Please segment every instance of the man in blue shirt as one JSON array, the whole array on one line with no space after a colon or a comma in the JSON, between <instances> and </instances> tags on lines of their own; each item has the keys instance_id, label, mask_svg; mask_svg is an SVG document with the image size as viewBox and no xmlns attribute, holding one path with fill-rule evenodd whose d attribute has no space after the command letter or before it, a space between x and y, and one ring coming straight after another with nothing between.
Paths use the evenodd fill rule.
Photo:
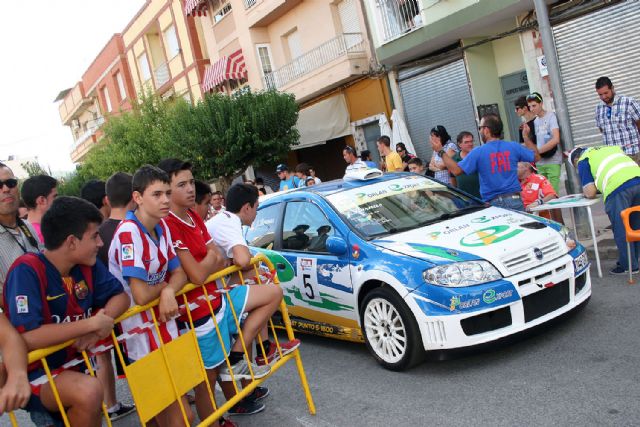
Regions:
<instances>
[{"instance_id":1,"label":"man in blue shirt","mask_svg":"<svg viewBox=\"0 0 640 427\"><path fill-rule=\"evenodd\" d=\"M78 351L93 347L96 342L108 336L113 328L114 319L126 311L129 305L129 299L120 283L96 257L102 242L97 229L103 218L97 208L87 201L73 197L60 197L55 200L42 219L42 230L47 251L43 253L23 255L16 260L7 274L4 297L5 307L10 321L22 335L29 351L49 347L75 339L74 344L46 357L49 367L58 374L55 381L71 425L101 426L100 411L104 391L98 379L84 374L73 368L62 369L64 364L79 357ZM50 421L46 413L50 413L56 423L61 421L58 405L40 362L29 365L29 379L34 386L32 395L26 407L36 425L48 425Z\"/></svg>"},{"instance_id":2,"label":"man in blue shirt","mask_svg":"<svg viewBox=\"0 0 640 427\"><path fill-rule=\"evenodd\" d=\"M540 159L537 147L530 141L525 142L526 148L515 142L501 140L503 125L499 117L493 114L489 114L482 117L479 128L479 132L484 145L471 150L467 156L458 164L444 152L441 142L432 141L432 148L441 156L446 167L454 175L478 173L480 184L480 192L483 200L496 206L525 211L520 196L521 189L517 174L517 162L532 162Z\"/></svg>"},{"instance_id":3,"label":"man in blue shirt","mask_svg":"<svg viewBox=\"0 0 640 427\"><path fill-rule=\"evenodd\" d=\"M283 164L279 164L276 169L276 173L280 181L279 191L283 191L300 187L300 182L299 178L290 172L287 165Z\"/></svg>"}]
</instances>

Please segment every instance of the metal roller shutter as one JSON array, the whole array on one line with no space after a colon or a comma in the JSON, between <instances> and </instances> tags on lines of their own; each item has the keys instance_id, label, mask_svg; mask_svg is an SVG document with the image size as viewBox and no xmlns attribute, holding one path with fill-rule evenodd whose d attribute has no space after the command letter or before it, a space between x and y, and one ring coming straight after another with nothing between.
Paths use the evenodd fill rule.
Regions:
<instances>
[{"instance_id":1,"label":"metal roller shutter","mask_svg":"<svg viewBox=\"0 0 640 427\"><path fill-rule=\"evenodd\" d=\"M590 145L602 143L602 138L595 124L594 114L596 105L599 101L594 86L596 79L601 76L608 76L614 84L618 93L640 99L640 31L638 31L638 17L640 17L640 1L627 1L597 11L570 21L555 25L553 29L570 119L574 145Z\"/></svg>"},{"instance_id":2,"label":"metal roller shutter","mask_svg":"<svg viewBox=\"0 0 640 427\"><path fill-rule=\"evenodd\" d=\"M437 68L422 72L418 69L407 69L399 73L399 85L401 93L409 132L417 152L416 155L425 161L430 161L432 151L429 141L429 133L431 128L440 125L445 127L454 141L459 132L465 130L472 132L477 137L477 123L465 67L463 59L459 59Z\"/></svg>"}]
</instances>

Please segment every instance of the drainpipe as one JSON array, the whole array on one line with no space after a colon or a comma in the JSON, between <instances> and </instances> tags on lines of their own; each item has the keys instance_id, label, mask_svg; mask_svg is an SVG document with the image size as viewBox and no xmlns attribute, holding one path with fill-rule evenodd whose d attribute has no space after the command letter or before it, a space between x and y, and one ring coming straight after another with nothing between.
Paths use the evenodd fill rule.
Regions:
<instances>
[{"instance_id":1,"label":"drainpipe","mask_svg":"<svg viewBox=\"0 0 640 427\"><path fill-rule=\"evenodd\" d=\"M569 151L574 148L569 116L564 91L561 84L562 80L555 44L549 18L547 6L544 0L533 0L539 29L542 40L551 86L554 96L555 107L561 133L561 145L564 150ZM565 164L567 175L567 189L569 193L574 193L581 192L581 187L575 170L566 160Z\"/></svg>"},{"instance_id":2,"label":"drainpipe","mask_svg":"<svg viewBox=\"0 0 640 427\"><path fill-rule=\"evenodd\" d=\"M544 0L533 0L538 24L538 28L541 36L552 90L553 91L557 117L561 133L561 146L564 150L569 151L574 148L574 146L565 94L561 83L562 79L555 43L549 19L548 9ZM565 169L567 173L567 180L566 184L567 190L570 194L581 193L582 189L575 169L568 160L565 160ZM589 229L587 225L585 208L577 208L574 215L576 231L587 236L589 235Z\"/></svg>"}]
</instances>

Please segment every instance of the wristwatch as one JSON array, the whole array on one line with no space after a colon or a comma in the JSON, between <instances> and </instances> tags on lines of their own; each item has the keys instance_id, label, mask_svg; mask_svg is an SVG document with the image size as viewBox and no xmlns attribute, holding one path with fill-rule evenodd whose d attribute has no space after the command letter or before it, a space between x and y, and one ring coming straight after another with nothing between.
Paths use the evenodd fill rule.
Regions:
<instances>
[{"instance_id":1,"label":"wristwatch","mask_svg":"<svg viewBox=\"0 0 640 427\"><path fill-rule=\"evenodd\" d=\"M440 149L442 150L438 151L438 154L442 159L443 155L447 152L443 149Z\"/></svg>"}]
</instances>

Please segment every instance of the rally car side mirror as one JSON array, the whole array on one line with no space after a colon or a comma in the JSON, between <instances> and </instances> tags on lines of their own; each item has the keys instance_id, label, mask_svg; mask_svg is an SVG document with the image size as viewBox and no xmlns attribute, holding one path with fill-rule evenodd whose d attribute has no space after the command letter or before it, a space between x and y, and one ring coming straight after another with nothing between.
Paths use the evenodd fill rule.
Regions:
<instances>
[{"instance_id":1,"label":"rally car side mirror","mask_svg":"<svg viewBox=\"0 0 640 427\"><path fill-rule=\"evenodd\" d=\"M347 244L345 240L341 237L331 236L327 238L326 244L326 248L329 253L336 255L344 255L347 251Z\"/></svg>"}]
</instances>

